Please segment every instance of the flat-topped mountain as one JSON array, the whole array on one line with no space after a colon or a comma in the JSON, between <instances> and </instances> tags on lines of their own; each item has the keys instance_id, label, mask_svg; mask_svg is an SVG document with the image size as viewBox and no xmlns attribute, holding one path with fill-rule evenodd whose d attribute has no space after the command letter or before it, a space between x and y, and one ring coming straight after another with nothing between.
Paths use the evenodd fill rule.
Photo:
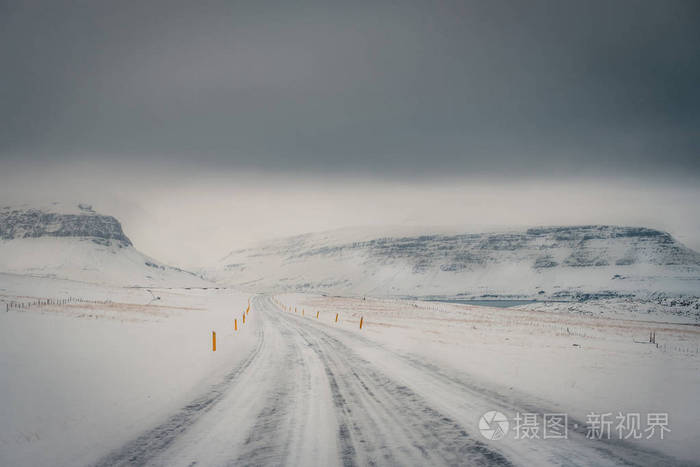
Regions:
<instances>
[{"instance_id":1,"label":"flat-topped mountain","mask_svg":"<svg viewBox=\"0 0 700 467\"><path fill-rule=\"evenodd\" d=\"M97 214L89 205L79 204L79 213L61 213L32 208L18 209L7 207L0 208L0 238L4 240L26 238L53 237L68 237L91 238L105 244L115 241L124 246L132 246L131 241L124 233L118 220L114 217Z\"/></svg>"},{"instance_id":2,"label":"flat-topped mountain","mask_svg":"<svg viewBox=\"0 0 700 467\"><path fill-rule=\"evenodd\" d=\"M125 234L119 221L113 217L97 213L88 205L67 206L55 203L47 207L0 207L0 273L6 273L52 277L98 283L133 286L160 286L169 287L210 285L200 277L186 271L165 265L135 249L131 241Z\"/></svg>"},{"instance_id":3,"label":"flat-topped mountain","mask_svg":"<svg viewBox=\"0 0 700 467\"><path fill-rule=\"evenodd\" d=\"M464 297L515 296L535 298L563 298L623 294L644 295L658 292L700 294L700 254L684 246L667 233L649 228L600 225L582 226L539 227L520 231L402 236L372 236L367 233L343 230L297 236L263 243L256 247L232 252L209 275L218 281L265 290L306 291L394 296L419 296Z\"/></svg>"}]
</instances>

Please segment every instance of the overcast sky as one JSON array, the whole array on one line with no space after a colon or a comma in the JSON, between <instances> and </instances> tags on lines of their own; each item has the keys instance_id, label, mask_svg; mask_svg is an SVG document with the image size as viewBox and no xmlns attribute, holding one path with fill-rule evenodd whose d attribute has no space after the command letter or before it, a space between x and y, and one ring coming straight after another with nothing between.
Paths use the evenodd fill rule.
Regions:
<instances>
[{"instance_id":1,"label":"overcast sky","mask_svg":"<svg viewBox=\"0 0 700 467\"><path fill-rule=\"evenodd\" d=\"M177 263L193 263L216 255L195 246L216 230L221 255L253 238L355 224L475 224L479 217L489 224L572 223L605 220L614 223L645 222L665 227L696 248L700 245L698 180L700 173L700 1L411 1L186 1L0 1L0 191L7 200L76 197L87 202L98 200L127 219L141 248ZM228 232L233 218L254 215L260 224L243 232ZM156 239L156 219L178 231L167 243ZM203 213L202 204L226 208L220 223ZM542 207L545 197L559 200L526 216L520 203ZM205 232L184 231L204 218ZM227 205L219 196L234 196L247 201ZM40 188L27 186L31 179L45 181ZM331 214L351 205L352 214ZM261 219L277 217L276 227ZM477 211L472 201L483 194ZM180 208L179 225L171 217ZM559 202L577 199L577 206Z\"/></svg>"}]
</instances>

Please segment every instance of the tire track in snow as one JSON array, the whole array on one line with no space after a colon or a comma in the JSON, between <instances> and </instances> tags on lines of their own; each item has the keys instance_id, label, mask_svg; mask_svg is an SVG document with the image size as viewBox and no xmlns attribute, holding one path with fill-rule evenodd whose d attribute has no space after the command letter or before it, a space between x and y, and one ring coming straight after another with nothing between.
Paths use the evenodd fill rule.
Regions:
<instances>
[{"instance_id":1,"label":"tire track in snow","mask_svg":"<svg viewBox=\"0 0 700 467\"><path fill-rule=\"evenodd\" d=\"M330 396L319 390L327 385L321 362L296 331L277 312L266 310L257 300L255 313L260 317L259 337L255 350L218 384L159 425L99 460L96 466L127 465L308 465L320 458L326 466L335 464L338 457L335 442L328 444L317 439L319 429L327 434L326 426L335 425L330 403L323 405Z\"/></svg>"},{"instance_id":2,"label":"tire track in snow","mask_svg":"<svg viewBox=\"0 0 700 467\"><path fill-rule=\"evenodd\" d=\"M208 392L188 404L161 424L141 435L121 448L107 455L94 464L97 467L148 465L150 461L166 450L197 421L209 412L236 383L238 377L256 363L264 345L265 337L262 326L257 332L258 336L257 344L253 351L218 383L211 388Z\"/></svg>"},{"instance_id":3,"label":"tire track in snow","mask_svg":"<svg viewBox=\"0 0 700 467\"><path fill-rule=\"evenodd\" d=\"M583 421L567 415L568 435L570 440L580 448L594 452L614 465L638 466L659 465L688 465L662 453L658 452L620 440L612 439L608 440L603 438L594 440L586 438L587 430L587 424ZM433 364L426 362L414 357L402 356L410 365L418 371L430 374L434 381L438 381L445 386L452 387L455 392L460 389L481 395L489 400L493 401L493 407L520 413L556 413L560 411L549 407L543 406L541 402L535 402L529 403L506 398L472 382L442 369ZM577 459L576 454L564 448L556 458L558 463L576 465L571 459Z\"/></svg>"},{"instance_id":4,"label":"tire track in snow","mask_svg":"<svg viewBox=\"0 0 700 467\"><path fill-rule=\"evenodd\" d=\"M424 395L427 388L443 399L441 404L434 404L436 398L432 397L428 405L434 407L443 407L443 412L451 413L456 409L455 413L465 426L475 425L479 415L488 410L496 410L526 413L556 413L560 411L545 407L541 403L525 402L498 393L462 376L415 356L398 353L357 333L311 321L301 331L312 329L319 332L332 348L328 358L350 358L354 360L348 366L355 368L375 368L380 376L389 378L391 366L386 357L390 357L392 363L405 368L395 371L403 381L398 390L414 386L412 382L421 387ZM499 441L502 452L520 463L528 463L527 458L543 460L555 465L621 465L636 466L659 465L692 465L646 448L615 440L590 440L586 438L586 424L569 416L569 438L556 444L548 443L530 446L524 441L519 444L508 446ZM380 368L358 355L353 349L371 349L384 364L384 369ZM468 412L477 407L482 407L465 418L464 406ZM473 420L472 425L468 424L467 420Z\"/></svg>"},{"instance_id":5,"label":"tire track in snow","mask_svg":"<svg viewBox=\"0 0 700 467\"><path fill-rule=\"evenodd\" d=\"M245 442L233 465L275 465L280 464L290 456L290 448L295 430L303 429L303 421L297 416L295 406L306 399L296 397L301 391L303 385L298 384L299 376L304 380L309 379L308 374L309 370L304 363L297 345L292 342L293 334L287 329L281 328L280 332L285 339L286 344L279 371L270 383L274 389L267 398L263 408L256 416L256 422L246 436ZM279 317L272 317L273 324L280 324Z\"/></svg>"},{"instance_id":6,"label":"tire track in snow","mask_svg":"<svg viewBox=\"0 0 700 467\"><path fill-rule=\"evenodd\" d=\"M532 407L507 398L459 375L417 357L395 352L357 333L332 327L298 315L280 312L268 297L255 297L254 303L261 320L256 348L219 383L159 425L101 459L96 465L174 465L203 464L232 465L466 465L502 465L530 463L535 459L553 464L578 465L592 464L601 465L673 465L672 459L603 443L595 445L574 440L567 446L493 446L476 439L473 412L485 404L498 408Z\"/></svg>"},{"instance_id":7,"label":"tire track in snow","mask_svg":"<svg viewBox=\"0 0 700 467\"><path fill-rule=\"evenodd\" d=\"M456 421L428 405L421 397L406 386L399 384L380 372L370 363L357 356L351 349L321 333L314 327L302 326L296 317L286 317L295 321L296 329L321 359L329 382L338 420L338 435L343 465L465 465L511 465L506 458L480 441L473 439Z\"/></svg>"}]
</instances>

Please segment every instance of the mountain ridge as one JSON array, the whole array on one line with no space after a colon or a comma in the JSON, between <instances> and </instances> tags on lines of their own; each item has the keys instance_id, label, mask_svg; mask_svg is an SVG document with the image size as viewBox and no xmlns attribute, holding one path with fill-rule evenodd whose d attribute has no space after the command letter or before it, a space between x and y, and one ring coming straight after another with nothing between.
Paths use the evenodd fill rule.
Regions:
<instances>
[{"instance_id":1,"label":"mountain ridge","mask_svg":"<svg viewBox=\"0 0 700 467\"><path fill-rule=\"evenodd\" d=\"M487 296L566 297L605 293L642 294L669 290L680 293L698 293L700 273L700 254L684 246L665 231L642 227L605 225L581 225L577 226L543 226L503 232L385 236L357 241L348 240L348 234L342 230L299 235L261 243L255 247L236 250L225 257L208 275L218 281L238 285L256 285L272 291L298 291L409 296ZM356 237L367 237L359 231Z\"/></svg>"}]
</instances>

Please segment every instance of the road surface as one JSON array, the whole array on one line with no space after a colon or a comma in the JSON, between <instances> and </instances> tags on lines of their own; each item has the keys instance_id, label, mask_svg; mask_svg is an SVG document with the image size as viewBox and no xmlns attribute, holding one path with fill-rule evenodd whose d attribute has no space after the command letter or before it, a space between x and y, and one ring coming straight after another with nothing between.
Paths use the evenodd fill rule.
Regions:
<instances>
[{"instance_id":1,"label":"road surface","mask_svg":"<svg viewBox=\"0 0 700 467\"><path fill-rule=\"evenodd\" d=\"M157 426L145 429L140 436L99 460L99 466L131 465L193 466L198 465L297 465L301 466L406 465L436 466L449 465L671 465L678 463L662 455L620 443L587 440L582 422L569 419L569 439L528 441L509 437L496 441L488 441L480 434L477 425L480 416L488 411L547 413L549 408L506 398L469 379L468 375L454 373L415 356L398 354L366 337L359 329L319 322L312 317L281 310L270 297L258 296L253 300L249 330L257 336L255 349L218 383Z\"/></svg>"}]
</instances>

